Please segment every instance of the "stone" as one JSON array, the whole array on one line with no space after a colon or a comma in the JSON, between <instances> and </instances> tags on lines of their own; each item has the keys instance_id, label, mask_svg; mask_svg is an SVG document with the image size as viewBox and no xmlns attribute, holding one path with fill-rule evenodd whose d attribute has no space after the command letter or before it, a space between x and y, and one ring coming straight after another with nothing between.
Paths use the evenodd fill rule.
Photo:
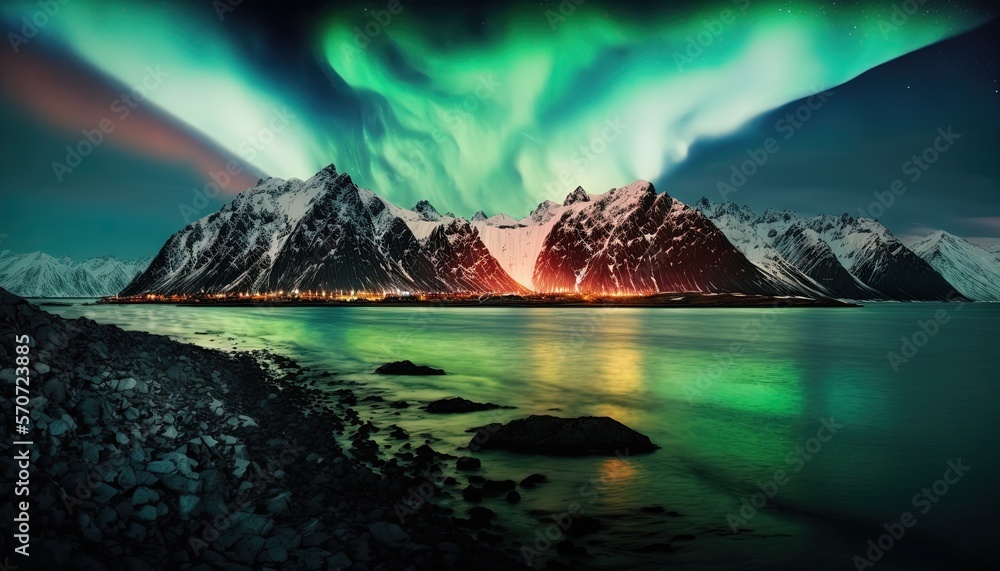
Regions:
<instances>
[{"instance_id":1,"label":"stone","mask_svg":"<svg viewBox=\"0 0 1000 571\"><path fill-rule=\"evenodd\" d=\"M396 543L408 541L409 537L402 529L399 525L391 522L378 521L369 525L368 529L374 539L382 543Z\"/></svg>"},{"instance_id":2,"label":"stone","mask_svg":"<svg viewBox=\"0 0 1000 571\"><path fill-rule=\"evenodd\" d=\"M456 470L463 471L472 471L479 470L481 466L481 462L478 458L468 457L459 457L456 461Z\"/></svg>"},{"instance_id":3,"label":"stone","mask_svg":"<svg viewBox=\"0 0 1000 571\"><path fill-rule=\"evenodd\" d=\"M436 414L445 414L464 413L481 411L498 409L513 408L491 403L478 403L459 397L452 397L434 401L428 404L425 408L426 412Z\"/></svg>"},{"instance_id":4,"label":"stone","mask_svg":"<svg viewBox=\"0 0 1000 571\"><path fill-rule=\"evenodd\" d=\"M375 374L392 375L427 376L438 375L446 375L445 371L426 366L418 366L408 360L403 360L384 364L375 370Z\"/></svg>"},{"instance_id":5,"label":"stone","mask_svg":"<svg viewBox=\"0 0 1000 571\"><path fill-rule=\"evenodd\" d=\"M145 486L141 486L136 488L132 495L131 504L134 506L156 503L160 501L160 497L157 492Z\"/></svg>"},{"instance_id":6,"label":"stone","mask_svg":"<svg viewBox=\"0 0 1000 571\"><path fill-rule=\"evenodd\" d=\"M533 488L540 484L547 483L549 478L541 474L535 473L528 476L521 480L519 484L521 488L528 489Z\"/></svg>"},{"instance_id":7,"label":"stone","mask_svg":"<svg viewBox=\"0 0 1000 571\"><path fill-rule=\"evenodd\" d=\"M504 425L494 424L480 428L470 444L481 449L499 449L525 453L557 455L615 454L623 455L652 452L659 448L647 437L608 417L593 417L563 418L546 415L533 415L526 418L514 420Z\"/></svg>"},{"instance_id":8,"label":"stone","mask_svg":"<svg viewBox=\"0 0 1000 571\"><path fill-rule=\"evenodd\" d=\"M182 516L189 516L198 506L200 502L200 497L193 495L181 495L178 499L178 513Z\"/></svg>"},{"instance_id":9,"label":"stone","mask_svg":"<svg viewBox=\"0 0 1000 571\"><path fill-rule=\"evenodd\" d=\"M158 460L149 463L146 467L146 471L156 474L171 474L177 471L177 466L172 462L168 460Z\"/></svg>"},{"instance_id":10,"label":"stone","mask_svg":"<svg viewBox=\"0 0 1000 571\"><path fill-rule=\"evenodd\" d=\"M265 540L259 536L251 535L244 535L235 545L234 550L239 559L249 564L254 562L264 546Z\"/></svg>"},{"instance_id":11,"label":"stone","mask_svg":"<svg viewBox=\"0 0 1000 571\"><path fill-rule=\"evenodd\" d=\"M61 419L56 419L48 424L48 430L51 436L59 436L69 431L70 427L69 423Z\"/></svg>"},{"instance_id":12,"label":"stone","mask_svg":"<svg viewBox=\"0 0 1000 571\"><path fill-rule=\"evenodd\" d=\"M135 516L140 519L146 521L155 521L157 518L157 512L156 508L152 505L146 505L141 508L135 512Z\"/></svg>"}]
</instances>

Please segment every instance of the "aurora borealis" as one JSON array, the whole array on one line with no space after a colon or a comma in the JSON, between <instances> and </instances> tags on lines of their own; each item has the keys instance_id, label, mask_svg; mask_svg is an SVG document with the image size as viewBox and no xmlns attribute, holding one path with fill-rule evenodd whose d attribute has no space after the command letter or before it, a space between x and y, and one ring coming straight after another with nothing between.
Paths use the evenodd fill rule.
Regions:
<instances>
[{"instance_id":1,"label":"aurora borealis","mask_svg":"<svg viewBox=\"0 0 1000 571\"><path fill-rule=\"evenodd\" d=\"M880 3L803 3L739 0L672 5L552 2L468 6L400 1L344 5L316 2L277 9L250 2L157 2L140 7L123 1L71 0L43 19L37 2L7 2L0 13L6 25L4 101L11 114L26 114L43 129L72 134L56 149L79 140L79 132L106 115L111 93L141 84L151 65L169 74L138 108L145 121L129 120L98 154L122 152L187 171L166 204L160 227L178 229L177 201L191 202L191 191L213 181L229 162L238 161L241 170L223 190L231 197L261 175L306 178L330 162L399 205L428 199L441 210L469 216L478 209L520 217L544 199L557 199L579 184L595 192L638 179L665 180L684 167L692 148L736 135L766 113L804 97L836 87L901 56L972 29L993 17L992 8L944 2ZM68 182L55 179L52 162L64 160L65 151L35 158L26 177L63 190L94 176L73 173ZM95 94L94 102L61 114L83 94ZM25 37L32 18L46 21L34 37ZM711 185L691 197L714 193ZM49 78L43 88L32 74ZM274 130L276 117L289 118Z\"/></svg>"}]
</instances>

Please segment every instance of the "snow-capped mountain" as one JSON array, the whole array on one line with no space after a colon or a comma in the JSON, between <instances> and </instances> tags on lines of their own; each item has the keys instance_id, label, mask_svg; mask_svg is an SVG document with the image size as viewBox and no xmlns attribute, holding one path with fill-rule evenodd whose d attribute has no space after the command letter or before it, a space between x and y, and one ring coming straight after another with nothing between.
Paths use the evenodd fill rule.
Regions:
<instances>
[{"instance_id":1,"label":"snow-capped mountain","mask_svg":"<svg viewBox=\"0 0 1000 571\"><path fill-rule=\"evenodd\" d=\"M938 230L912 245L911 250L931 265L951 283L962 294L971 299L981 301L1000 301L1000 259L997 255L976 246L961 238L944 231Z\"/></svg>"},{"instance_id":2,"label":"snow-capped mountain","mask_svg":"<svg viewBox=\"0 0 1000 571\"><path fill-rule=\"evenodd\" d=\"M151 258L135 260L123 260L110 256L75 261L67 257L55 258L42 252L14 255L5 252L0 255L0 286L14 294L24 297L101 297L115 294L127 285L149 265Z\"/></svg>"},{"instance_id":3,"label":"snow-capped mountain","mask_svg":"<svg viewBox=\"0 0 1000 571\"><path fill-rule=\"evenodd\" d=\"M770 210L759 216L747 207L701 201L692 209L642 180L595 196L578 187L560 203L544 201L524 219L479 211L469 220L441 213L426 200L404 209L353 183L350 177L330 165L308 180L269 178L241 194L218 212L198 220L171 237L147 269L123 291L124 295L147 293L248 292L285 290L342 291L451 291L484 292L565 291L642 293L684 291L754 293L856 299L941 300L955 297L955 288L930 264L909 250L875 220L828 216L808 218Z\"/></svg>"},{"instance_id":4,"label":"snow-capped mountain","mask_svg":"<svg viewBox=\"0 0 1000 571\"><path fill-rule=\"evenodd\" d=\"M269 178L239 195L218 212L197 221L171 237L151 263L149 269L122 292L125 296L153 292L187 293L295 290L358 291L444 291L511 292L524 291L489 255L475 228L465 221L441 215L424 200L412 210L403 209L354 184L350 177L330 165L306 181Z\"/></svg>"},{"instance_id":5,"label":"snow-capped mountain","mask_svg":"<svg viewBox=\"0 0 1000 571\"><path fill-rule=\"evenodd\" d=\"M644 293L667 292L732 292L778 294L803 294L803 290L782 284L753 264L729 242L723 233L697 211L662 193L657 194L652 184L646 181L639 181L592 197L579 187L565 199L559 214L548 219L552 226L542 243L535 265L532 281L534 289L541 291L575 291Z\"/></svg>"},{"instance_id":6,"label":"snow-capped mountain","mask_svg":"<svg viewBox=\"0 0 1000 571\"><path fill-rule=\"evenodd\" d=\"M926 300L945 300L954 297L955 288L930 265L903 245L884 226L872 219L856 219L846 214L842 216L821 215L809 218L799 216L793 212L768 210L759 216L747 207L738 207L725 203L714 203L702 198L697 207L708 217L713 220L733 243L761 268L784 279L801 279L794 273L789 276L785 270L786 263L811 280L810 288L833 297L853 299Z\"/></svg>"}]
</instances>

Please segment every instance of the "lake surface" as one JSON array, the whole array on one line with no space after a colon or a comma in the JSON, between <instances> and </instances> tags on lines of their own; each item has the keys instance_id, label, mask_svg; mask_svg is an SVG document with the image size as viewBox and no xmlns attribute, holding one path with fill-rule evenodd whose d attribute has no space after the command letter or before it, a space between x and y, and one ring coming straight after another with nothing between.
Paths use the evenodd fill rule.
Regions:
<instances>
[{"instance_id":1,"label":"lake surface","mask_svg":"<svg viewBox=\"0 0 1000 571\"><path fill-rule=\"evenodd\" d=\"M512 410L428 417L413 406L398 417L375 417L378 424L398 423L414 436L429 435L436 449L447 453L470 442L466 429L533 413L610 416L649 436L661 449L652 454L622 458L550 458L480 451L486 478L519 480L534 471L546 474L552 482L525 492L520 506L508 509L501 500L486 501L521 543L532 545L547 526L526 514L530 508L559 514L575 503L610 527L578 542L596 556L596 568L678 569L853 569L885 531L909 511L911 524L875 564L874 569L933 569L974 563L1000 565L1000 487L995 485L1000 461L1000 395L997 388L999 304L926 304L874 304L858 309L443 308L342 307L320 308L204 308L145 305L46 307L50 312L162 334L204 346L245 349L268 348L310 367L333 372L412 403L452 396L519 407ZM402 359L446 369L446 377L379 377L369 374L379 363ZM971 469L943 488L947 463L960 461ZM662 542L672 543L675 553L635 553L634 549ZM756 513L746 506L764 501L761 486L774 493ZM642 513L648 506L660 506L680 516ZM921 346L902 352L904 336ZM935 500L913 498L927 488ZM886 353L901 354L893 364Z\"/></svg>"}]
</instances>

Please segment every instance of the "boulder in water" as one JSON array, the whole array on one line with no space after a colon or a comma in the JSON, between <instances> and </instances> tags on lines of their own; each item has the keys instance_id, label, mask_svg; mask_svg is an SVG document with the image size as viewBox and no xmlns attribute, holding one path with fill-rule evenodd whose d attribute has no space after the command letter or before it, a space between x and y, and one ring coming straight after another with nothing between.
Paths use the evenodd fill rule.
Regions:
<instances>
[{"instance_id":1,"label":"boulder in water","mask_svg":"<svg viewBox=\"0 0 1000 571\"><path fill-rule=\"evenodd\" d=\"M646 436L609 417L593 417L563 418L546 415L532 415L527 418L514 420L504 425L492 424L478 429L478 433L470 443L470 447L476 446L480 449L500 449L518 452L557 455L616 454L624 455L651 452L659 448Z\"/></svg>"}]
</instances>

